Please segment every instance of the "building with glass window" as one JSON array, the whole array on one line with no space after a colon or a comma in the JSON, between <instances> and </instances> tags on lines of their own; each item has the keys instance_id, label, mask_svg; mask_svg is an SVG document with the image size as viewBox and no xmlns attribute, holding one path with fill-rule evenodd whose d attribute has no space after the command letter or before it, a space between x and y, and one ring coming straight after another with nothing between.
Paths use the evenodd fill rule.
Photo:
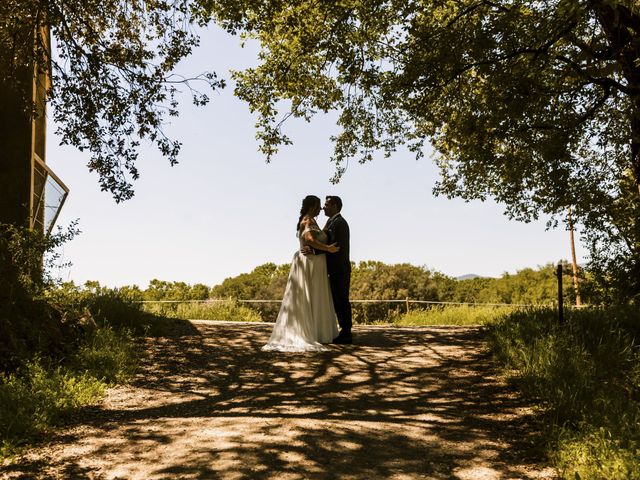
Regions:
<instances>
[{"instance_id":1,"label":"building with glass window","mask_svg":"<svg viewBox=\"0 0 640 480\"><path fill-rule=\"evenodd\" d=\"M0 222L30 227L48 235L53 226L68 194L69 190L46 164L46 100L51 80L50 69L45 62L24 61L24 51L19 48L3 48L0 54ZM39 28L32 32L23 32L22 45L27 44L24 39L40 42L46 52L50 52L50 37L47 29Z\"/></svg>"}]
</instances>

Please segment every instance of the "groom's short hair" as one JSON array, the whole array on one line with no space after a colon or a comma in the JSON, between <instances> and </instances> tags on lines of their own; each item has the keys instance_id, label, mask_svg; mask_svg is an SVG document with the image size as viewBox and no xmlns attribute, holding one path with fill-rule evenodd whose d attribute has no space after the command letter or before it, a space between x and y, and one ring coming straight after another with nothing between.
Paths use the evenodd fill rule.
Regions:
<instances>
[{"instance_id":1,"label":"groom's short hair","mask_svg":"<svg viewBox=\"0 0 640 480\"><path fill-rule=\"evenodd\" d=\"M340 197L336 196L326 196L326 200L329 201L336 206L336 207L339 213L340 212L342 208L342 201Z\"/></svg>"}]
</instances>

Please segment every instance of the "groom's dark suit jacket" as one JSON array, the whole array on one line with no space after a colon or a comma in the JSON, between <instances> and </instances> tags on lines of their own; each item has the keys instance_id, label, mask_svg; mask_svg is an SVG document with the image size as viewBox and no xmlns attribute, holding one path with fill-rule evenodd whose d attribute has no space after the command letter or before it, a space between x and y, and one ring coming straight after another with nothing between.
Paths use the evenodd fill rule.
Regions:
<instances>
[{"instance_id":1,"label":"groom's dark suit jacket","mask_svg":"<svg viewBox=\"0 0 640 480\"><path fill-rule=\"evenodd\" d=\"M351 265L349 255L349 249L350 235L348 222L339 214L329 221L325 227L325 231L328 236L328 244L337 243L340 249L337 253L326 253L327 263L327 268L329 275L351 273Z\"/></svg>"},{"instance_id":2,"label":"groom's dark suit jacket","mask_svg":"<svg viewBox=\"0 0 640 480\"><path fill-rule=\"evenodd\" d=\"M326 253L327 267L331 291L335 310L342 334L350 335L352 327L352 312L349 299L351 268L349 256L349 246L350 238L349 227L345 219L339 214L328 222L324 229L328 236L328 244L337 243L340 249L337 253Z\"/></svg>"}]
</instances>

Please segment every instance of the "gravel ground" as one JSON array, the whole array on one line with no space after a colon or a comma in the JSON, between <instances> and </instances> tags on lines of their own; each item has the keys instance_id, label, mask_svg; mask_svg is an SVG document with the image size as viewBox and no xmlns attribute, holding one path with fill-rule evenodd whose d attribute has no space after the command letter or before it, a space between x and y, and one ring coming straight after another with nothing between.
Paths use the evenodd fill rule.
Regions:
<instances>
[{"instance_id":1,"label":"gravel ground","mask_svg":"<svg viewBox=\"0 0 640 480\"><path fill-rule=\"evenodd\" d=\"M415 479L555 479L553 469L545 468L537 447L539 438L531 408L497 376L491 357L486 352L481 327L411 327L357 326L354 332L355 345L331 346L329 353L265 353L259 349L268 339L272 325L205 321L174 322L162 336L140 339L141 369L130 385L110 389L103 404L82 410L51 438L0 469L1 478L142 479Z\"/></svg>"}]
</instances>

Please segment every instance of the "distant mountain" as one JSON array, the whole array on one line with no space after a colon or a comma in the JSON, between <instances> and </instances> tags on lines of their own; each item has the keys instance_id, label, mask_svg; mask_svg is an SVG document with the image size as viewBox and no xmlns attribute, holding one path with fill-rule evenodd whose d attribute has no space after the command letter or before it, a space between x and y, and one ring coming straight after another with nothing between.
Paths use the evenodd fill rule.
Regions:
<instances>
[{"instance_id":1,"label":"distant mountain","mask_svg":"<svg viewBox=\"0 0 640 480\"><path fill-rule=\"evenodd\" d=\"M459 281L472 279L477 278L483 278L482 276L475 274L467 274L456 277L454 278Z\"/></svg>"}]
</instances>

